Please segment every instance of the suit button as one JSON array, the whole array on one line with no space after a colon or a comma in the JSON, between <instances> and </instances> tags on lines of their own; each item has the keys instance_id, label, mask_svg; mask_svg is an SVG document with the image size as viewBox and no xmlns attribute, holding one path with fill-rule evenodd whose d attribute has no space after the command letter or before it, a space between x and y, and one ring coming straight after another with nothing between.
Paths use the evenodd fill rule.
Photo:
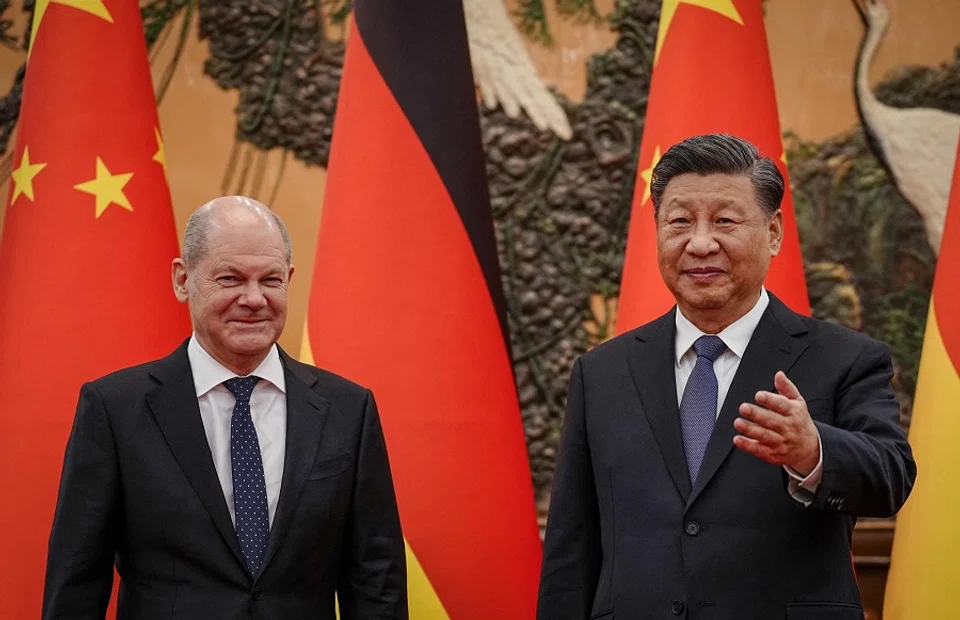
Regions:
<instances>
[{"instance_id":1,"label":"suit button","mask_svg":"<svg viewBox=\"0 0 960 620\"><path fill-rule=\"evenodd\" d=\"M671 610L673 614L677 615L681 615L685 608L685 604L681 601L677 600L672 603Z\"/></svg>"},{"instance_id":2,"label":"suit button","mask_svg":"<svg viewBox=\"0 0 960 620\"><path fill-rule=\"evenodd\" d=\"M252 598L255 600L260 600L263 598L263 594L261 589L257 587L255 587L252 591Z\"/></svg>"},{"instance_id":3,"label":"suit button","mask_svg":"<svg viewBox=\"0 0 960 620\"><path fill-rule=\"evenodd\" d=\"M700 527L698 523L694 521L691 521L686 524L684 528L686 533L691 536L696 536L700 531Z\"/></svg>"}]
</instances>

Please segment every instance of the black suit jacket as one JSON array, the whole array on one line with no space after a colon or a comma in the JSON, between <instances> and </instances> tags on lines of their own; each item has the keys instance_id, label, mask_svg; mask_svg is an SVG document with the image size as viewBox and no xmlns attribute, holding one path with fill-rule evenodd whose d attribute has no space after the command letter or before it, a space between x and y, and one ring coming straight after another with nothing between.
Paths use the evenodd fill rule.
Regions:
<instances>
[{"instance_id":1,"label":"black suit jacket","mask_svg":"<svg viewBox=\"0 0 960 620\"><path fill-rule=\"evenodd\" d=\"M911 490L917 470L899 421L899 409L889 384L892 377L890 356L884 346L854 331L795 314L771 295L770 303L753 334L721 410L695 485L691 486L683 452L675 380L675 311L606 343L579 358L573 369L547 527L537 620L626 620L678 618L721 620L851 620L862 617L859 594L852 567L850 541L856 517L889 517L901 507ZM812 504L807 508L788 495L785 471L733 447L734 423L742 402L753 402L757 390L772 390L775 371L782 370L796 383L820 432L823 455L823 478Z\"/></svg>"},{"instance_id":2,"label":"black suit jacket","mask_svg":"<svg viewBox=\"0 0 960 620\"><path fill-rule=\"evenodd\" d=\"M162 360L126 369L84 385L67 449L49 549L43 608L44 620L103 619L111 591L114 563L120 576L118 620L246 620L333 620L335 591L343 620L407 619L405 552L384 439L372 393L331 373L295 361L281 351L287 390L287 428L284 467L278 505L260 574L253 577L246 570L203 428L185 344Z\"/></svg>"}]
</instances>

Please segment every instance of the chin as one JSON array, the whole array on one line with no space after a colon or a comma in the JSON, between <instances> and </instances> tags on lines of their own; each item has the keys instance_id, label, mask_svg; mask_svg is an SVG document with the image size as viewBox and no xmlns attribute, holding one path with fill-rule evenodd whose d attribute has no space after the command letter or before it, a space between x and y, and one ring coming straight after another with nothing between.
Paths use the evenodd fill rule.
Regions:
<instances>
[{"instance_id":1,"label":"chin","mask_svg":"<svg viewBox=\"0 0 960 620\"><path fill-rule=\"evenodd\" d=\"M678 298L691 307L702 310L717 309L723 307L729 300L729 296L725 290L713 287L681 287L677 295Z\"/></svg>"},{"instance_id":2,"label":"chin","mask_svg":"<svg viewBox=\"0 0 960 620\"><path fill-rule=\"evenodd\" d=\"M229 344L231 349L239 353L246 354L257 354L263 352L276 342L273 332L267 330L258 333L236 334L229 338Z\"/></svg>"}]
</instances>

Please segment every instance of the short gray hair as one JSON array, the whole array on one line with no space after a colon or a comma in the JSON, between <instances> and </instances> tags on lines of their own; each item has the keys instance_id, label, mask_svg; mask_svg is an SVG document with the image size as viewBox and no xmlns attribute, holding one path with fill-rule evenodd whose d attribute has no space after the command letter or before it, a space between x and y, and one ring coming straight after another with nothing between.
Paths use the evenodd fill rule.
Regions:
<instances>
[{"instance_id":1,"label":"short gray hair","mask_svg":"<svg viewBox=\"0 0 960 620\"><path fill-rule=\"evenodd\" d=\"M771 158L761 154L756 146L745 140L729 134L718 133L690 137L672 146L662 157L654 168L650 188L654 206L654 217L658 216L661 203L666 187L673 178L682 174L693 173L701 175L716 174L742 174L750 177L758 203L769 216L774 215L780 207L785 191L785 181L778 168Z\"/></svg>"},{"instance_id":2,"label":"short gray hair","mask_svg":"<svg viewBox=\"0 0 960 620\"><path fill-rule=\"evenodd\" d=\"M208 247L210 229L218 208L229 203L240 203L247 204L252 209L267 212L279 230L283 241L287 263L290 264L292 260L292 241L285 223L275 212L257 201L243 196L229 196L214 199L199 207L188 219L182 245L181 256L187 268L191 269L202 260L207 251Z\"/></svg>"}]
</instances>

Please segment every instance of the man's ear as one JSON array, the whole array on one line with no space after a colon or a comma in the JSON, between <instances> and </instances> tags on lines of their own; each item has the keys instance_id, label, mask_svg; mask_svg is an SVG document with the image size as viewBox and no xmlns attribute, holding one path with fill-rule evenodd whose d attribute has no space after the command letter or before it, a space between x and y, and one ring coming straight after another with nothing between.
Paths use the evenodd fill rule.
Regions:
<instances>
[{"instance_id":1,"label":"man's ear","mask_svg":"<svg viewBox=\"0 0 960 620\"><path fill-rule=\"evenodd\" d=\"M181 303L185 303L188 299L187 290L187 283L188 273L185 263L182 258L175 258L172 263L172 280L175 296Z\"/></svg>"},{"instance_id":2,"label":"man's ear","mask_svg":"<svg viewBox=\"0 0 960 620\"><path fill-rule=\"evenodd\" d=\"M783 219L782 211L778 209L776 213L770 219L768 227L771 257L777 256L781 248L784 234Z\"/></svg>"}]
</instances>

